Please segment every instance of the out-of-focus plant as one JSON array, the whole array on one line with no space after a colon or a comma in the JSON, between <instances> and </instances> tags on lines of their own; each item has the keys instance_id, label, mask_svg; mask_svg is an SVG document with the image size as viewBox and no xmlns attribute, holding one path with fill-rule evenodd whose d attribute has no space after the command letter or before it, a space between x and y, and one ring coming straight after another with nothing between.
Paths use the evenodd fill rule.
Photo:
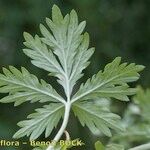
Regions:
<instances>
[{"instance_id":1,"label":"out-of-focus plant","mask_svg":"<svg viewBox=\"0 0 150 150\"><path fill-rule=\"evenodd\" d=\"M122 145L114 144L109 144L105 146L99 141L98 140L95 144L95 150L124 150L124 147Z\"/></svg>"},{"instance_id":2,"label":"out-of-focus plant","mask_svg":"<svg viewBox=\"0 0 150 150\"><path fill-rule=\"evenodd\" d=\"M116 134L111 140L111 141L119 143L123 145L127 148L131 148L130 150L149 150L150 148L150 142L149 144L150 138L150 90L148 89L144 91L141 87L138 87L138 91L136 95L136 96L133 97L133 101L128 107L125 111L123 120L122 124L126 127L126 132L120 133L121 134ZM133 148L130 147L137 145L137 147ZM144 143L146 144L143 144Z\"/></svg>"}]
</instances>

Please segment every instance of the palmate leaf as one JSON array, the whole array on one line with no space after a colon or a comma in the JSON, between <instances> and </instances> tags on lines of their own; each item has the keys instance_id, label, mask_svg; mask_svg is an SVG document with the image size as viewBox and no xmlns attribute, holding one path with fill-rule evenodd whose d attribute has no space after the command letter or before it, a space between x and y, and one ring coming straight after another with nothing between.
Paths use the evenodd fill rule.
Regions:
<instances>
[{"instance_id":1,"label":"palmate leaf","mask_svg":"<svg viewBox=\"0 0 150 150\"><path fill-rule=\"evenodd\" d=\"M88 61L93 53L94 49L88 49L89 45L89 37L88 33L82 34L86 24L85 20L84 22L78 23L78 18L76 12L73 10L63 18L59 8L55 4L52 9L52 20L47 18L46 22L50 30L50 31L42 25L40 25L40 29L43 36L41 39L37 34L34 38L29 34L25 32L24 35L25 41L24 43L27 48L23 50L25 54L31 58L31 61L34 65L47 71L54 76L58 78L59 83L63 86L67 97L71 94L72 90L78 79L82 77L82 70L86 68L89 63ZM35 76L31 74L24 68L21 69L21 71L13 67L8 68L10 69L3 69L4 75L0 73L0 93L9 93L9 95L0 100L4 103L14 102L16 106L21 104L27 101L34 102L38 101L43 103L44 102L57 102L66 103L64 99L51 87L51 85L42 80L39 81ZM21 135L15 136L16 137L22 136L27 134L21 132L27 127L22 124L21 126L22 128L16 133ZM31 138L33 136L32 131L27 130L31 132Z\"/></svg>"},{"instance_id":2,"label":"palmate leaf","mask_svg":"<svg viewBox=\"0 0 150 150\"><path fill-rule=\"evenodd\" d=\"M34 140L37 139L45 130L45 137L48 137L51 133L54 127L58 126L57 125L64 113L64 105L59 103L52 103L52 104L44 106L43 108L36 109L36 113L31 114L27 117L31 120L27 120L19 122L18 124L21 128L14 136L14 138L19 138L25 136L25 135L30 136L30 140Z\"/></svg>"},{"instance_id":3,"label":"palmate leaf","mask_svg":"<svg viewBox=\"0 0 150 150\"><path fill-rule=\"evenodd\" d=\"M32 74L29 73L26 69L22 67L20 71L14 67L10 66L9 69L3 68L3 71L4 75L2 74L0 74L0 93L9 93L9 95L1 99L0 102L5 103L15 102L15 106L22 104L24 102L29 101L34 102L38 101L42 103L45 102L49 101L50 102L63 102L63 98L53 89L51 85L47 83L43 80L42 79L40 83L37 77Z\"/></svg>"},{"instance_id":4,"label":"palmate leaf","mask_svg":"<svg viewBox=\"0 0 150 150\"><path fill-rule=\"evenodd\" d=\"M133 95L136 91L135 89L129 87L127 83L135 81L139 78L138 72L142 70L145 67L138 65L124 63L120 64L121 59L118 57L111 63L106 66L104 70L95 75L84 84L82 84L78 92L74 95L71 93L78 79L80 79L83 75L83 70L88 66L90 58L94 52L94 48L89 48L89 37L88 33L83 33L86 23L85 21L79 23L77 14L73 9L70 14L67 14L64 18L58 6L54 5L52 9L52 19L46 18L47 27L40 25L40 29L43 37L36 35L33 37L29 34L25 32L24 35L26 48L23 50L25 54L31 58L31 62L36 66L47 71L51 75L57 77L58 83L61 84L65 92L65 100L53 89L51 85L42 80L39 81L36 76L29 73L26 69L22 68L21 71L13 67L7 69L3 69L4 75L0 73L0 93L8 93L10 94L0 101L4 103L15 102L15 105L19 105L24 102L29 101L34 102L38 101L43 103L46 102L50 102L50 104L42 108L35 110L38 111L34 114L29 115L29 120L22 121L18 124L21 128L15 135L16 138L22 137L26 135L31 137L29 139L35 139L46 130L45 137L49 136L52 130L58 123L63 114L64 120L58 133L54 139L59 140L68 123L70 110L72 106L75 114L79 119L82 125L88 126L91 131L97 130L98 129L108 136L111 136L110 128L118 131L122 131L122 127L118 123L120 117L112 113L106 108L92 103L96 98L100 99L104 98L108 99L113 98L125 101L127 101L129 95Z\"/></svg>"},{"instance_id":5,"label":"palmate leaf","mask_svg":"<svg viewBox=\"0 0 150 150\"><path fill-rule=\"evenodd\" d=\"M119 121L120 117L118 115L111 113L108 109L101 107L103 106L98 106L91 102L81 102L73 104L73 110L75 114L75 116L77 116L79 120L83 127L84 126L86 125L91 131L91 132L95 132L97 129L105 134L105 135L110 136L111 136L111 133L109 128L115 129L117 131L124 131L124 128L119 125Z\"/></svg>"},{"instance_id":6,"label":"palmate leaf","mask_svg":"<svg viewBox=\"0 0 150 150\"><path fill-rule=\"evenodd\" d=\"M135 94L136 90L128 87L127 83L130 82L136 81L139 77L138 71L139 73L144 67L140 65L136 65L133 63L129 64L125 63L120 64L121 60L120 56L119 58L118 56L115 60L107 65L106 66L103 72L102 71L98 72L99 73L95 75L90 79L88 79L86 83L81 85L80 89L79 90L73 97L72 103L73 102L74 102L81 99L83 100L88 99L92 99L98 97L102 97L120 99L118 100L128 101L128 95L132 95Z\"/></svg>"}]
</instances>

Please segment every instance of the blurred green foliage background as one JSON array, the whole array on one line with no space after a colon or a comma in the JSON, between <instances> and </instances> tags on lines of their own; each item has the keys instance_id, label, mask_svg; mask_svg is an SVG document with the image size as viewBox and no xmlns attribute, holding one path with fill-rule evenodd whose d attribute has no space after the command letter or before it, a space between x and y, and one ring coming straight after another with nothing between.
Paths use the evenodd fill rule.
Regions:
<instances>
[{"instance_id":1,"label":"blurred green foliage background","mask_svg":"<svg viewBox=\"0 0 150 150\"><path fill-rule=\"evenodd\" d=\"M22 53L23 43L23 31L29 32L33 35L39 33L39 24L44 22L46 17L50 17L51 13L51 8L53 4L57 4L65 14L74 8L78 13L80 20L87 20L87 25L86 30L90 33L91 41L90 45L96 47L95 53L91 60L91 63L85 72L85 76L82 80L84 81L93 74L104 67L106 63L107 63L117 56L122 56L123 61L132 62L145 65L146 68L142 75L141 79L135 84L140 84L144 87L150 87L150 16L150 0L12 0L0 0L0 69L4 66L13 65L17 67L24 66L31 72L41 78L45 79L54 85L54 87L61 91L57 85L54 79L48 77L46 72L31 65L30 60ZM0 139L6 139L11 140L12 136L18 128L16 125L17 122L26 118L27 114L28 114L34 111L32 110L41 104L25 104L15 109L12 104L0 104ZM92 136L86 127L83 129L76 120L71 117L68 127L68 131L70 131L73 138L81 138L86 144L86 146L80 149L92 150L93 142L99 137ZM11 150L22 149L27 150L32 148L25 146L24 147L14 148L16 147L8 148L0 148L4 150ZM126 107L126 103L115 103L116 106L125 105L122 107ZM1 98L5 95L0 95ZM26 138L22 140L28 140Z\"/></svg>"}]
</instances>

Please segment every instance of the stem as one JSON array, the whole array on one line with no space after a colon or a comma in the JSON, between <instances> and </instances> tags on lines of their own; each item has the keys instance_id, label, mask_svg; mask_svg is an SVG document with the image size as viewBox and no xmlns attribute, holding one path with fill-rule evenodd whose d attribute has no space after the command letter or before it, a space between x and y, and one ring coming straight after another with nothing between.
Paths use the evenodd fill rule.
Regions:
<instances>
[{"instance_id":1,"label":"stem","mask_svg":"<svg viewBox=\"0 0 150 150\"><path fill-rule=\"evenodd\" d=\"M128 150L150 150L150 143L146 143L148 144L144 144L130 149Z\"/></svg>"},{"instance_id":2,"label":"stem","mask_svg":"<svg viewBox=\"0 0 150 150\"><path fill-rule=\"evenodd\" d=\"M65 130L68 123L69 117L71 106L71 105L70 101L68 101L65 106L65 110L64 119L61 127L57 134L53 140L54 141L57 143L61 137ZM54 150L54 146L52 145L51 145L45 150Z\"/></svg>"},{"instance_id":3,"label":"stem","mask_svg":"<svg viewBox=\"0 0 150 150\"><path fill-rule=\"evenodd\" d=\"M65 131L66 128L68 123L70 113L72 102L71 104L70 97L71 93L70 88L70 83L67 67L67 61L66 61L67 59L65 55L64 50L63 51L63 57L65 61L64 62L64 76L66 80L65 83L66 81L66 89L65 91L67 99L67 103L65 100L65 110L64 119L61 127L53 140L53 142L54 140L56 144L57 143ZM55 145L51 145L45 150L54 150Z\"/></svg>"},{"instance_id":4,"label":"stem","mask_svg":"<svg viewBox=\"0 0 150 150\"><path fill-rule=\"evenodd\" d=\"M64 132L66 136L66 140L70 140L71 139L69 134L66 129Z\"/></svg>"}]
</instances>

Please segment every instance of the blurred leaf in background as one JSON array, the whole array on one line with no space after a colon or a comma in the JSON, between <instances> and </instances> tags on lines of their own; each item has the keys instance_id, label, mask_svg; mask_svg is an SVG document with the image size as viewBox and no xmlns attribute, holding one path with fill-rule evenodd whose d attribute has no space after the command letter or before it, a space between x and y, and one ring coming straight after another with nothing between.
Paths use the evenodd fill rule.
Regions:
<instances>
[{"instance_id":1,"label":"blurred leaf in background","mask_svg":"<svg viewBox=\"0 0 150 150\"><path fill-rule=\"evenodd\" d=\"M126 128L127 129L126 132L116 135L110 140L113 141L114 141L122 144L126 146L126 148L130 148L135 146L133 145L140 145L146 143L150 141L150 91L149 89L145 90L140 87L138 87L138 92L136 96L134 96L133 101L128 107L125 112L124 115L122 123Z\"/></svg>"}]
</instances>

